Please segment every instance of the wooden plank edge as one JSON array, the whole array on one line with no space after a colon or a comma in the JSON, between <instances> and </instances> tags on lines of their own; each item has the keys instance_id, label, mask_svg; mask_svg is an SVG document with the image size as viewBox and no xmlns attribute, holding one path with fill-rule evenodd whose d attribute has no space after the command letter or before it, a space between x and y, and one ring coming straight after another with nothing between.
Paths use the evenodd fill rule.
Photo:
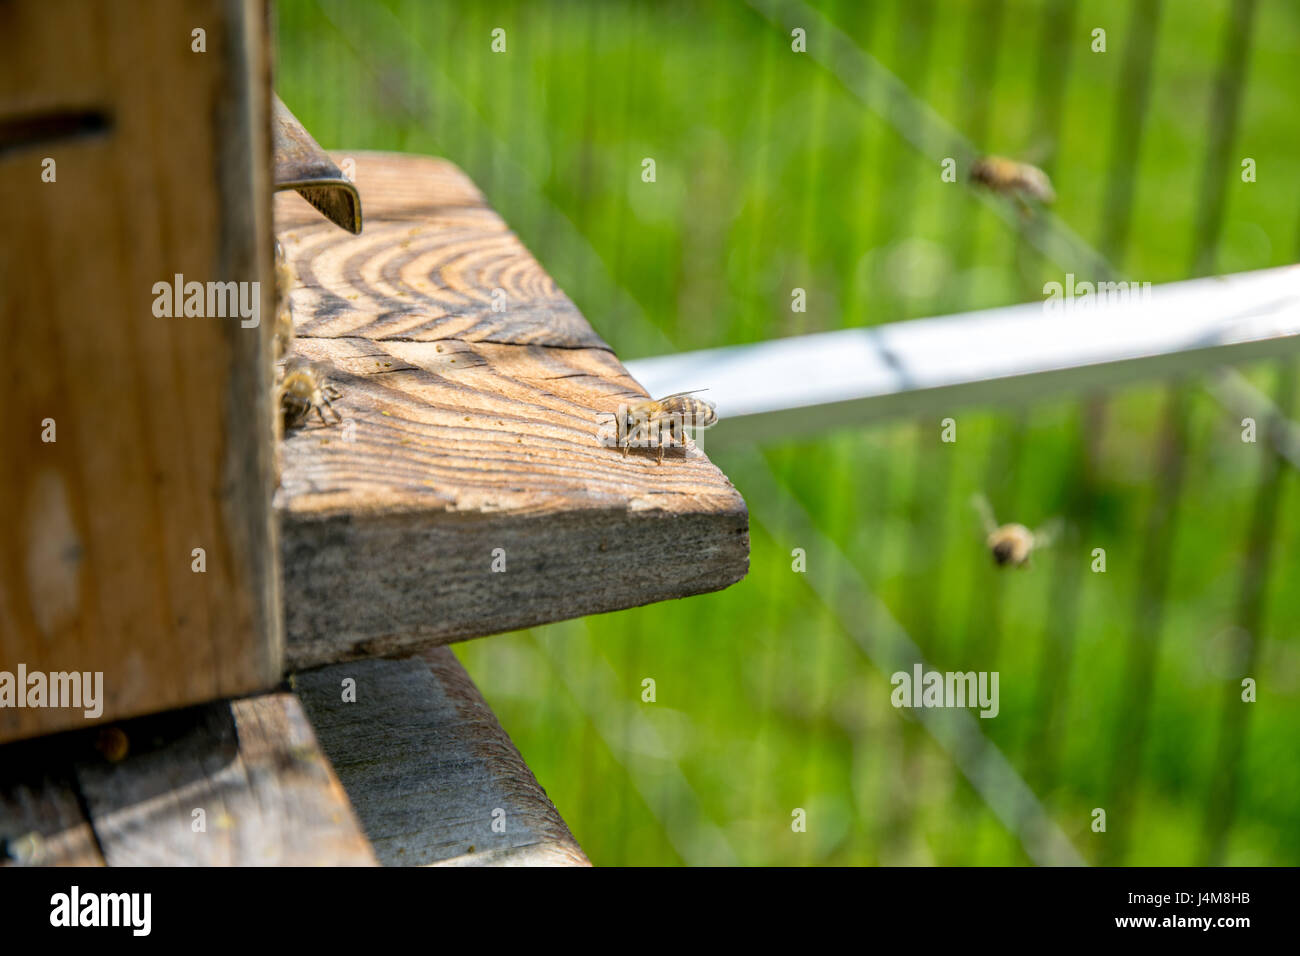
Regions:
<instances>
[{"instance_id":1,"label":"wooden plank edge","mask_svg":"<svg viewBox=\"0 0 1300 956\"><path fill-rule=\"evenodd\" d=\"M435 648L402 660L378 659L341 664L295 673L293 682L324 749L330 757L381 863L392 865L590 865L571 832L454 654L448 648Z\"/></svg>"},{"instance_id":2,"label":"wooden plank edge","mask_svg":"<svg viewBox=\"0 0 1300 956\"><path fill-rule=\"evenodd\" d=\"M593 510L534 516L452 515L438 512L370 517L360 529L348 515L301 521L286 515L282 530L288 664L295 669L373 656L397 654L521 628L721 590L744 578L749 568L748 513L742 502L734 510L681 515L653 511ZM493 572L495 549L504 550L506 571Z\"/></svg>"}]
</instances>

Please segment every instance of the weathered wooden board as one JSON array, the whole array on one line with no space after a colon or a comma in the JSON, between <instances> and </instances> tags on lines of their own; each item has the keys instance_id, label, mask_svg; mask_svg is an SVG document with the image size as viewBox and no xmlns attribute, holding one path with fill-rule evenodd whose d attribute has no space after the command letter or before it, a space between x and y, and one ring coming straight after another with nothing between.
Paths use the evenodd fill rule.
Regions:
<instances>
[{"instance_id":1,"label":"weathered wooden board","mask_svg":"<svg viewBox=\"0 0 1300 956\"><path fill-rule=\"evenodd\" d=\"M450 649L436 647L412 659L358 661L297 673L293 682L326 753L333 763L380 861L386 865L584 865L588 862L560 816ZM343 689L345 679L355 680L355 702L345 702Z\"/></svg>"},{"instance_id":2,"label":"weathered wooden board","mask_svg":"<svg viewBox=\"0 0 1300 956\"><path fill-rule=\"evenodd\" d=\"M265 4L254 0L144 0L127 14L105 0L13 0L0 10L0 204L5 222L0 249L0 379L6 382L0 446L0 672L103 672L102 720L155 711L272 686L282 674L274 532L272 524L270 320L246 328L241 317L156 316L157 282L258 282L259 319L272 315L270 230L269 79ZM0 741L86 724L82 707L17 707L0 705ZM206 52L192 52L192 30L205 29ZM205 570L194 571L198 548L204 549Z\"/></svg>"},{"instance_id":3,"label":"weathered wooden board","mask_svg":"<svg viewBox=\"0 0 1300 956\"><path fill-rule=\"evenodd\" d=\"M645 397L642 390L469 182L449 163L421 157L335 153L341 166L354 169L367 215L364 235L352 238L320 220L297 196L282 193L276 200L277 226L300 283L293 294L298 353L324 363L343 397L334 402L343 424L314 424L287 435L277 507L281 513L288 661L296 667L414 648L720 589L742 578L748 568L748 517L741 495L696 447L672 448L661 466L649 448L625 456L599 439L619 404Z\"/></svg>"},{"instance_id":4,"label":"weathered wooden board","mask_svg":"<svg viewBox=\"0 0 1300 956\"><path fill-rule=\"evenodd\" d=\"M100 754L76 762L76 781L106 862L110 865L373 865L375 861L338 780L321 751L299 702L292 694L278 692L138 719L122 725L128 747L126 759L113 763ZM196 810L203 810L204 830L196 832Z\"/></svg>"},{"instance_id":5,"label":"weathered wooden board","mask_svg":"<svg viewBox=\"0 0 1300 956\"><path fill-rule=\"evenodd\" d=\"M289 693L280 692L199 706L114 724L103 729L74 732L6 745L0 752L0 865L374 865L375 861L337 777L319 747L298 699Z\"/></svg>"}]
</instances>

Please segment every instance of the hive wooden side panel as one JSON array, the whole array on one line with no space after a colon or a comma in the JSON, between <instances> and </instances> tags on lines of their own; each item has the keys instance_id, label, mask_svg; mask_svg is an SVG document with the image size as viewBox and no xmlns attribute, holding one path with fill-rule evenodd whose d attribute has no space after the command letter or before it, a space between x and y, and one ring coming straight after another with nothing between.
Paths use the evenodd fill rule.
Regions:
<instances>
[{"instance_id":1,"label":"hive wooden side panel","mask_svg":"<svg viewBox=\"0 0 1300 956\"><path fill-rule=\"evenodd\" d=\"M288 661L295 667L405 650L724 588L744 576L748 566L748 517L743 498L697 446L669 448L661 465L651 448L635 448L627 457L606 442L618 406L646 395L463 173L442 160L387 154L338 154L336 160L352 159L367 219L359 238L329 227L296 195L276 196L276 226L297 276L293 300L297 330L294 352L322 363L343 397L333 403L342 424L310 423L286 436L277 508L281 512Z\"/></svg>"},{"instance_id":2,"label":"hive wooden side panel","mask_svg":"<svg viewBox=\"0 0 1300 956\"><path fill-rule=\"evenodd\" d=\"M380 862L389 865L589 865L569 830L450 648L434 648L417 657L400 660L370 660L335 665L295 674L294 684L319 739L340 778ZM354 700L344 700L343 681L353 680Z\"/></svg>"},{"instance_id":3,"label":"hive wooden side panel","mask_svg":"<svg viewBox=\"0 0 1300 956\"><path fill-rule=\"evenodd\" d=\"M260 316L270 316L269 75L265 5L257 0L147 0L128 9L105 0L18 0L0 5L0 203L6 222L0 246L0 371L6 387L0 423L0 672L103 672L102 719L155 711L271 686L283 671L272 516L270 323L232 317L161 317L155 314L159 282L256 282ZM0 741L85 724L84 708L20 707L0 705ZM205 53L192 50L195 29L204 30ZM203 549L205 571L195 573L195 549Z\"/></svg>"}]
</instances>

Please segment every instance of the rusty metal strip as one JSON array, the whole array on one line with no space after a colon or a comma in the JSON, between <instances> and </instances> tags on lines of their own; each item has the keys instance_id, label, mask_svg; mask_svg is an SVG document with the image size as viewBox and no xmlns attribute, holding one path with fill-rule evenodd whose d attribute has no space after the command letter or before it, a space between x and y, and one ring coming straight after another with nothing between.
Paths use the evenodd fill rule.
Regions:
<instances>
[{"instance_id":1,"label":"rusty metal strip","mask_svg":"<svg viewBox=\"0 0 1300 956\"><path fill-rule=\"evenodd\" d=\"M332 222L353 234L359 234L362 229L362 209L357 189L277 96L273 96L272 125L274 161L272 165L275 191L293 189Z\"/></svg>"}]
</instances>

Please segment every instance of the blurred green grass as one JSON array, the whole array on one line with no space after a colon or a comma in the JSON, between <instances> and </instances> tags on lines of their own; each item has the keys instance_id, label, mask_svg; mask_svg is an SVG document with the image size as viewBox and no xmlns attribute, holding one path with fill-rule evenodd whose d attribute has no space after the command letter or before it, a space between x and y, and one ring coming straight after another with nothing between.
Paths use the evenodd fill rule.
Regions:
<instances>
[{"instance_id":1,"label":"blurred green grass","mask_svg":"<svg viewBox=\"0 0 1300 956\"><path fill-rule=\"evenodd\" d=\"M903 422L712 456L747 497L752 519L750 576L725 592L458 645L457 651L594 863L1029 863L1023 845L909 714L889 706L889 681L847 636L844 625L790 566L808 522L828 538L939 670L999 670L1002 714L980 724L1089 862L1300 864L1300 669L1296 475L1281 475L1271 571L1255 646L1259 702L1250 706L1231 825L1221 857L1208 851L1224 721L1241 673L1232 642L1252 508L1269 452L1198 388L1186 391L1182 488L1175 509L1161 627L1144 630L1138 608L1153 592L1146 544L1152 510L1170 492L1158 462L1169 386L1156 382L1096 400L1044 401L1006 413L958 409L959 442L941 445L936 422ZM391 149L443 155L461 165L623 359L1029 301L1068 269L1038 257L963 187L941 183L937 168L747 5L723 3L446 3L291 0L277 5L277 90L326 148ZM1122 2L892 2L816 6L981 149L1039 159L1053 174L1061 219L1111 256L1123 277L1159 284L1194 274L1211 101L1231 0L1165 6L1153 27ZM1282 0L1258 2L1214 270L1226 273L1289 263L1297 257L1300 164L1293 105L1300 11ZM1023 573L995 573L967 501L984 491L1002 517L1033 524L1059 513L1077 532ZM1155 29L1148 110L1137 128L1116 120L1128 99L1123 60L1139 29ZM1136 148L1127 240L1114 246L1109 204L1117 156ZM1093 546L1107 548L1107 574L1076 570ZM1241 184L1235 164L1246 155L1258 161L1258 183ZM1120 745L1145 714L1145 735L1124 761ZM1243 370L1272 395L1279 368ZM1108 833L1090 832L1093 807L1110 812ZM1042 79L1066 72L1055 109ZM790 312L792 288L808 290L808 312ZM1096 26L1109 32L1105 55L1087 48ZM807 833L791 832L793 808L808 810ZM506 29L507 53L491 53L491 30ZM641 702L643 678L656 680L657 702ZM641 182L643 158L655 159L657 182ZM1144 682L1140 650L1150 647L1152 666ZM810 552L808 576L831 556Z\"/></svg>"}]
</instances>

